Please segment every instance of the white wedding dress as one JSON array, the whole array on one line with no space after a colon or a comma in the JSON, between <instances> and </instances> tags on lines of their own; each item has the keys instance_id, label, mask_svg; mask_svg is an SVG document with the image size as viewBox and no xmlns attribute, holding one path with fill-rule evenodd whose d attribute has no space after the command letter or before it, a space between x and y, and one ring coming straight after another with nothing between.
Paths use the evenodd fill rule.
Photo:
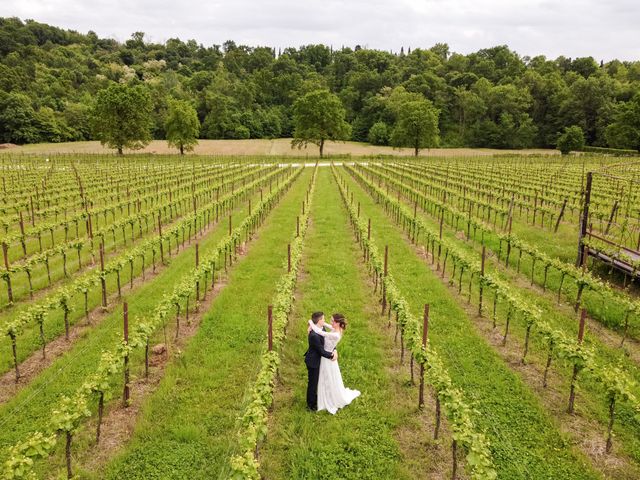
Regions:
<instances>
[{"instance_id":1,"label":"white wedding dress","mask_svg":"<svg viewBox=\"0 0 640 480\"><path fill-rule=\"evenodd\" d=\"M344 386L338 362L322 356L320 366L317 396L318 411L325 410L332 414L349 404L360 395L359 391L346 388ZM341 334L335 331L325 332L310 321L310 326L315 332L324 337L324 349L329 352L333 351L341 339ZM332 329L327 324L327 328Z\"/></svg>"}]
</instances>

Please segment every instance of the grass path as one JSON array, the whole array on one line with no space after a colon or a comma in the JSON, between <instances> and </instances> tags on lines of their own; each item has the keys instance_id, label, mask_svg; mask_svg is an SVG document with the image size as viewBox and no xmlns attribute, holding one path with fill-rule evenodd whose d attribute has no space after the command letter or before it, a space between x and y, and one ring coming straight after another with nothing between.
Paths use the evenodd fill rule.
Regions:
<instances>
[{"instance_id":1,"label":"grass path","mask_svg":"<svg viewBox=\"0 0 640 480\"><path fill-rule=\"evenodd\" d=\"M0 449L13 444L35 430L42 429L47 424L51 410L55 406L60 395L73 393L96 366L103 350L113 345L121 335L122 327L122 317L121 308L116 308L94 328L87 331L85 336L78 338L70 351L57 359L37 376L8 402L0 406ZM135 328L135 319L152 311L164 294L170 293L179 279L194 267L195 241L190 246L186 244L177 255L173 253L168 267L127 296L131 321L131 328ZM221 221L220 225L199 241L201 256L206 255L227 233L226 222ZM233 224L238 225L247 214L248 210L246 204L233 212ZM132 365L141 366L142 352L137 352L133 355Z\"/></svg>"},{"instance_id":2,"label":"grass path","mask_svg":"<svg viewBox=\"0 0 640 480\"><path fill-rule=\"evenodd\" d=\"M132 439L122 452L99 474L99 478L122 479L227 478L228 461L236 445L233 433L239 416L243 410L247 390L252 385L259 368L260 352L264 349L266 330L266 307L274 294L277 281L286 266L286 245L295 233L295 218L300 210L311 173L309 168L297 182L263 226L248 252L229 273L228 284L213 301L211 308L202 320L200 328L182 353L180 360L168 366L163 380L144 406Z\"/></svg>"},{"instance_id":3,"label":"grass path","mask_svg":"<svg viewBox=\"0 0 640 480\"><path fill-rule=\"evenodd\" d=\"M398 374L394 367L397 362L397 354L385 320L380 318L376 301L369 286L338 190L329 169L319 171L317 190L324 197L312 211L312 223L307 236L301 276L298 284L296 305L290 317L288 336L282 354L280 383L277 387L266 442L260 449L261 475L268 480L321 478L325 479L424 478L425 473L439 467L439 461L425 461L425 454L420 444L421 423L415 407L415 396L407 384L408 372ZM311 413L306 410L306 370L302 357L307 345L306 322L313 310L323 310L328 318L332 312L338 311L345 314L348 320L348 328L344 339L338 347L345 386L362 390L362 395L334 417L326 412Z\"/></svg>"},{"instance_id":4,"label":"grass path","mask_svg":"<svg viewBox=\"0 0 640 480\"><path fill-rule=\"evenodd\" d=\"M444 361L455 384L462 389L477 410L477 424L484 429L490 440L499 478L518 479L542 478L565 479L600 478L589 466L585 458L570 446L567 438L560 433L555 422L521 379L508 368L494 350L476 333L470 320L447 289L405 240L401 232L374 203L343 169L339 172L347 179L355 200L361 202L363 214L372 218L372 234L380 247L386 244L390 246L390 269L415 314L420 313L423 303L431 303L430 339Z\"/></svg>"}]
</instances>

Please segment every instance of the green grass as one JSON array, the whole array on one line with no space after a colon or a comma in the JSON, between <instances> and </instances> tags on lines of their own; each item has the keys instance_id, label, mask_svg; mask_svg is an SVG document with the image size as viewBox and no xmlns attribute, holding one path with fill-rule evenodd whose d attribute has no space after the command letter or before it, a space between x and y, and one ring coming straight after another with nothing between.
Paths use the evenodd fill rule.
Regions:
<instances>
[{"instance_id":1,"label":"green grass","mask_svg":"<svg viewBox=\"0 0 640 480\"><path fill-rule=\"evenodd\" d=\"M22 439L28 434L47 425L51 411L55 406L60 395L72 393L93 370L98 363L102 350L114 345L121 333L122 325L121 308L116 308L101 323L91 330L82 338L78 339L69 352L55 361L35 378L8 402L0 407L0 448L9 446ZM135 319L152 311L165 293L169 293L180 278L194 268L195 242L192 245L180 250L180 254L176 256L175 249L169 265L163 272L144 284L127 297L132 328L135 324ZM201 256L207 255L227 233L225 221L200 241ZM233 214L233 221L237 226L247 214L246 203ZM131 363L141 368L142 360L142 352L136 352Z\"/></svg>"},{"instance_id":2,"label":"green grass","mask_svg":"<svg viewBox=\"0 0 640 480\"><path fill-rule=\"evenodd\" d=\"M371 323L381 321L376 312L377 304L364 282L363 272L357 261L361 256L353 237L339 193L328 169L320 169L317 190L323 197L316 200L312 216L312 225L307 235L303 266L303 278L298 285L296 306L290 317L288 336L282 354L281 386L276 387L278 391L266 442L260 451L263 479L305 479L312 478L337 479L412 478L402 460L402 453L395 437L395 429L405 420L406 410L397 404L386 367L384 343L389 343ZM307 373L302 356L307 347L306 321L314 310L324 310L327 319L332 312L339 311L348 318L348 327L343 341L338 345L341 369L346 386L361 390L362 395L350 405L333 416L326 412L312 413L306 410L306 383Z\"/></svg>"},{"instance_id":3,"label":"green grass","mask_svg":"<svg viewBox=\"0 0 640 480\"><path fill-rule=\"evenodd\" d=\"M269 218L248 253L229 274L229 283L214 300L210 309L203 318L198 332L184 350L180 361L168 366L161 384L145 404L132 439L123 452L110 463L99 477L117 479L218 478L228 469L228 461L237 444L233 433L246 401L247 390L251 387L259 368L260 354L265 347L267 306L275 292L277 282L286 267L286 245L295 233L295 218L299 211L312 172L308 169Z\"/></svg>"},{"instance_id":4,"label":"green grass","mask_svg":"<svg viewBox=\"0 0 640 480\"><path fill-rule=\"evenodd\" d=\"M390 269L415 314L419 313L424 302L431 305L430 339L444 361L455 384L465 392L465 396L478 411L477 424L487 433L498 472L498 477L512 479L548 478L559 479L598 478L581 455L570 447L567 438L560 433L554 421L524 383L505 365L496 352L476 333L470 320L443 284L417 256L400 231L349 176L341 169L341 174L347 178L356 201L361 201L363 215L372 217L372 234L381 248L385 244L390 246Z\"/></svg>"}]
</instances>

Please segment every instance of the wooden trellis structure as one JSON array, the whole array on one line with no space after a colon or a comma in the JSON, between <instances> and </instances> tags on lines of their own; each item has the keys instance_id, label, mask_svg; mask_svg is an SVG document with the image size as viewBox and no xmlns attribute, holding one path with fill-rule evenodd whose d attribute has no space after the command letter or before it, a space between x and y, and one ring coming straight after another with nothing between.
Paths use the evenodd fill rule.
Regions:
<instances>
[{"instance_id":1,"label":"wooden trellis structure","mask_svg":"<svg viewBox=\"0 0 640 480\"><path fill-rule=\"evenodd\" d=\"M582 215L580 220L577 262L578 267L590 256L632 277L640 277L640 161L615 164L586 174L586 180ZM606 216L592 214L592 205L597 202L610 204L610 210Z\"/></svg>"}]
</instances>

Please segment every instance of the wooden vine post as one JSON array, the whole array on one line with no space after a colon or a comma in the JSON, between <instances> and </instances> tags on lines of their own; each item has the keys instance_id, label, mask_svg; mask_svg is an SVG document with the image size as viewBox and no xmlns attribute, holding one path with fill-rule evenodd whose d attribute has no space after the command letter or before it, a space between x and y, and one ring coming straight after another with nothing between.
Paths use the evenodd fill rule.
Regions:
<instances>
[{"instance_id":1,"label":"wooden vine post","mask_svg":"<svg viewBox=\"0 0 640 480\"><path fill-rule=\"evenodd\" d=\"M559 214L557 218L554 230L554 233L557 233L559 226L564 214L566 207L568 199L566 198L565 198Z\"/></svg>"},{"instance_id":2,"label":"wooden vine post","mask_svg":"<svg viewBox=\"0 0 640 480\"><path fill-rule=\"evenodd\" d=\"M292 272L291 271L291 246L290 242L287 246L287 250L288 268L288 273Z\"/></svg>"},{"instance_id":3,"label":"wooden vine post","mask_svg":"<svg viewBox=\"0 0 640 480\"><path fill-rule=\"evenodd\" d=\"M158 210L158 225L159 245L161 259L161 263L164 264L164 254L162 238L162 229L161 216L161 212L162 211Z\"/></svg>"},{"instance_id":4,"label":"wooden vine post","mask_svg":"<svg viewBox=\"0 0 640 480\"><path fill-rule=\"evenodd\" d=\"M272 305L269 305L268 308L268 351L272 351L273 349L273 309Z\"/></svg>"},{"instance_id":5,"label":"wooden vine post","mask_svg":"<svg viewBox=\"0 0 640 480\"><path fill-rule=\"evenodd\" d=\"M24 223L23 215L22 211L19 211L19 223L21 235L21 243L24 255L27 255L26 248L25 238Z\"/></svg>"},{"instance_id":6,"label":"wooden vine post","mask_svg":"<svg viewBox=\"0 0 640 480\"><path fill-rule=\"evenodd\" d=\"M416 241L417 221L417 209L418 203L416 199L414 205L413 221L412 242L414 245Z\"/></svg>"},{"instance_id":7,"label":"wooden vine post","mask_svg":"<svg viewBox=\"0 0 640 480\"><path fill-rule=\"evenodd\" d=\"M438 259L437 270L441 269L440 268L440 264L439 260L441 255L442 241L443 229L444 215L445 213L444 208L441 211L439 226L439 233L438 252ZM432 250L432 261L434 257L434 252Z\"/></svg>"},{"instance_id":8,"label":"wooden vine post","mask_svg":"<svg viewBox=\"0 0 640 480\"><path fill-rule=\"evenodd\" d=\"M127 350L124 357L124 378L123 401L125 407L129 406L130 393L129 378L130 380L129 359L128 347L129 337L129 328L128 307L128 303L125 301L123 304L123 323L124 341L124 345Z\"/></svg>"},{"instance_id":9,"label":"wooden vine post","mask_svg":"<svg viewBox=\"0 0 640 480\"><path fill-rule=\"evenodd\" d=\"M478 315L482 318L483 296L483 281L485 273L486 248L483 244L482 251L481 262L481 266L479 290L479 300Z\"/></svg>"},{"instance_id":10,"label":"wooden vine post","mask_svg":"<svg viewBox=\"0 0 640 480\"><path fill-rule=\"evenodd\" d=\"M586 179L586 184L584 192L585 195L584 200L583 209L580 221L580 226L578 246L578 253L576 262L576 266L581 266L583 262L584 249L583 248L583 240L587 232L588 221L592 186L592 172L587 172Z\"/></svg>"},{"instance_id":11,"label":"wooden vine post","mask_svg":"<svg viewBox=\"0 0 640 480\"><path fill-rule=\"evenodd\" d=\"M9 304L13 302L13 295L12 291L10 273L10 269L8 257L8 247L6 242L2 242L2 247L4 263L6 272L5 273L5 278L7 285L7 292Z\"/></svg>"},{"instance_id":12,"label":"wooden vine post","mask_svg":"<svg viewBox=\"0 0 640 480\"><path fill-rule=\"evenodd\" d=\"M429 304L425 304L424 307L423 325L422 346L426 351L427 340L428 336L429 314ZM418 408L421 409L424 407L424 364L422 361L420 364L420 374L419 395Z\"/></svg>"},{"instance_id":13,"label":"wooden vine post","mask_svg":"<svg viewBox=\"0 0 640 480\"><path fill-rule=\"evenodd\" d=\"M196 269L198 268L199 264L199 244L200 243L196 242L195 247L195 265ZM199 276L196 282L196 301L200 301L200 283ZM205 288L206 290L206 286L205 284Z\"/></svg>"},{"instance_id":14,"label":"wooden vine post","mask_svg":"<svg viewBox=\"0 0 640 480\"><path fill-rule=\"evenodd\" d=\"M31 222L33 227L35 227L35 217L33 200L33 196L30 196L30 200L31 218Z\"/></svg>"},{"instance_id":15,"label":"wooden vine post","mask_svg":"<svg viewBox=\"0 0 640 480\"><path fill-rule=\"evenodd\" d=\"M104 243L100 243L99 247L100 265L101 273L100 277L102 294L102 305L103 309L106 309L107 305L106 278L106 275L104 261Z\"/></svg>"},{"instance_id":16,"label":"wooden vine post","mask_svg":"<svg viewBox=\"0 0 640 480\"><path fill-rule=\"evenodd\" d=\"M386 309L387 304L386 293L386 287L384 282L384 278L386 278L388 273L388 245L385 245L384 264L384 269L382 287L382 314L384 314Z\"/></svg>"},{"instance_id":17,"label":"wooden vine post","mask_svg":"<svg viewBox=\"0 0 640 480\"><path fill-rule=\"evenodd\" d=\"M574 413L575 393L575 384L580 368L577 362L574 365L570 388L570 392L568 410L569 415ZM582 309L580 319L579 329L578 336L578 347L580 348L582 344L584 336L585 325L586 315L587 314L586 309ZM590 178L588 176L587 180Z\"/></svg>"}]
</instances>

